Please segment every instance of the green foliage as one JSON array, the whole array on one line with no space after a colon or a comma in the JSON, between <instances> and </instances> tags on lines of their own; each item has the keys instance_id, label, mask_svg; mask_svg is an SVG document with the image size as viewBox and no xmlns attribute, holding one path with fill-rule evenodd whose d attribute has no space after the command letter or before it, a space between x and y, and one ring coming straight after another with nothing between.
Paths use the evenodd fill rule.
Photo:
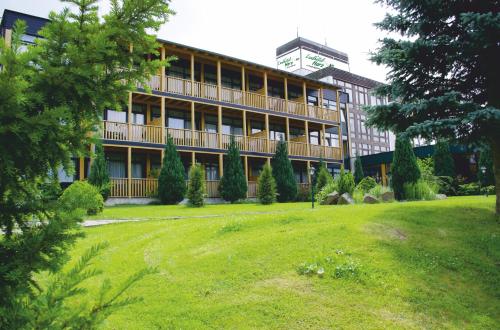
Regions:
<instances>
[{"instance_id":1,"label":"green foliage","mask_svg":"<svg viewBox=\"0 0 500 330\"><path fill-rule=\"evenodd\" d=\"M450 147L448 142L444 140L438 140L435 146L433 158L434 164L434 174L437 176L442 176L455 177L455 170L454 161L450 151Z\"/></svg>"},{"instance_id":2,"label":"green foliage","mask_svg":"<svg viewBox=\"0 0 500 330\"><path fill-rule=\"evenodd\" d=\"M353 192L353 193L352 197L356 204L361 203L362 203L364 198L365 192L362 190L358 188L355 188Z\"/></svg>"},{"instance_id":3,"label":"green foliage","mask_svg":"<svg viewBox=\"0 0 500 330\"><path fill-rule=\"evenodd\" d=\"M297 272L299 275L314 276L321 278L348 279L357 279L362 275L360 263L350 257L346 257L342 250L337 250L334 256L319 257L313 262L304 262L297 267Z\"/></svg>"},{"instance_id":4,"label":"green foliage","mask_svg":"<svg viewBox=\"0 0 500 330\"><path fill-rule=\"evenodd\" d=\"M297 195L295 200L298 202L306 202L311 201L311 190L309 186L301 185L299 185L297 191Z\"/></svg>"},{"instance_id":5,"label":"green foliage","mask_svg":"<svg viewBox=\"0 0 500 330\"><path fill-rule=\"evenodd\" d=\"M410 141L406 136L398 135L396 139L396 143L391 170L392 174L392 179L391 183L397 200L405 199L404 192L404 185L408 183L415 183L419 180L421 175Z\"/></svg>"},{"instance_id":6,"label":"green foliage","mask_svg":"<svg viewBox=\"0 0 500 330\"><path fill-rule=\"evenodd\" d=\"M315 191L318 192L325 186L333 182L333 178L332 176L326 167L327 166L323 163L325 162L320 162L319 171L318 169L316 180L316 184Z\"/></svg>"},{"instance_id":7,"label":"green foliage","mask_svg":"<svg viewBox=\"0 0 500 330\"><path fill-rule=\"evenodd\" d=\"M478 181L484 186L495 185L494 168L493 163L493 159L490 146L483 146L480 152L478 167ZM486 170L484 174L481 169L483 166Z\"/></svg>"},{"instance_id":8,"label":"green foliage","mask_svg":"<svg viewBox=\"0 0 500 330\"><path fill-rule=\"evenodd\" d=\"M368 193L374 196L379 199L380 199L382 195L386 192L388 192L393 191L388 187L384 186L380 184L377 184L376 186L371 189L370 189Z\"/></svg>"},{"instance_id":9,"label":"green foliage","mask_svg":"<svg viewBox=\"0 0 500 330\"><path fill-rule=\"evenodd\" d=\"M257 197L260 203L265 205L272 204L276 199L276 183L273 174L272 168L266 163L263 168L259 176L257 184Z\"/></svg>"},{"instance_id":10,"label":"green foliage","mask_svg":"<svg viewBox=\"0 0 500 330\"><path fill-rule=\"evenodd\" d=\"M473 183L459 185L457 189L457 195L462 196L468 196L486 194L490 195L494 195L495 193L495 186L492 185L488 186L482 186L480 187L478 183L474 182L471 182Z\"/></svg>"},{"instance_id":11,"label":"green foliage","mask_svg":"<svg viewBox=\"0 0 500 330\"><path fill-rule=\"evenodd\" d=\"M175 145L173 141L172 137L168 136L165 148L163 162L158 181L158 197L163 204L176 204L182 201L186 193L185 170Z\"/></svg>"},{"instance_id":12,"label":"green foliage","mask_svg":"<svg viewBox=\"0 0 500 330\"><path fill-rule=\"evenodd\" d=\"M435 177L435 183L437 187L437 191L442 194L446 194L448 196L453 196L457 194L457 186L456 182L452 177L442 176L437 176L439 177Z\"/></svg>"},{"instance_id":13,"label":"green foliage","mask_svg":"<svg viewBox=\"0 0 500 330\"><path fill-rule=\"evenodd\" d=\"M232 203L240 199L246 198L247 190L247 184L239 150L235 142L234 136L231 136L230 144L228 149L228 153L224 160L224 174L220 180L219 189L220 194L223 199Z\"/></svg>"},{"instance_id":14,"label":"green foliage","mask_svg":"<svg viewBox=\"0 0 500 330\"><path fill-rule=\"evenodd\" d=\"M362 191L363 193L367 193L368 192L377 185L377 183L373 177L367 176L369 177L365 177L357 184L356 189L358 189Z\"/></svg>"},{"instance_id":15,"label":"green foliage","mask_svg":"<svg viewBox=\"0 0 500 330\"><path fill-rule=\"evenodd\" d=\"M354 170L354 178L355 184L359 184L361 181L365 176L364 175L362 163L361 159L359 155L356 155L355 161L354 164L355 169Z\"/></svg>"},{"instance_id":16,"label":"green foliage","mask_svg":"<svg viewBox=\"0 0 500 330\"><path fill-rule=\"evenodd\" d=\"M337 193L339 189L338 186L338 180L333 180L335 181L330 182L319 191L316 193L315 198L318 203L322 203L324 201L328 194L333 193L331 192L337 191Z\"/></svg>"},{"instance_id":17,"label":"green foliage","mask_svg":"<svg viewBox=\"0 0 500 330\"><path fill-rule=\"evenodd\" d=\"M355 186L354 178L351 172L346 172L344 169L343 164L341 167L340 175L338 183L338 191L340 195L345 194L343 193L348 193L352 196Z\"/></svg>"},{"instance_id":18,"label":"green foliage","mask_svg":"<svg viewBox=\"0 0 500 330\"><path fill-rule=\"evenodd\" d=\"M158 45L153 35L167 19L171 13L165 0L148 0L137 2L129 0L112 1L108 15L99 18L97 1L74 0L65 2L74 10L66 9L59 14L49 13L50 21L38 32L42 38L36 41L36 46L25 47L21 39L26 29L26 23L15 22L11 47L0 39L0 155L0 211L0 230L3 234L0 245L0 327L8 329L39 328L31 325L30 300L37 298L39 284L33 275L48 271L57 272L67 259L66 251L79 235L79 219L76 214L58 211L54 203L45 203L39 184L61 166L70 170L71 156L84 156L92 139L88 133L98 127L103 110L119 107L136 84L157 73L162 63L158 60L146 61L146 54L157 54ZM129 49L130 44L135 45L132 53Z\"/></svg>"},{"instance_id":19,"label":"green foliage","mask_svg":"<svg viewBox=\"0 0 500 330\"><path fill-rule=\"evenodd\" d=\"M274 178L276 182L276 187L278 195L276 199L280 202L286 202L295 200L297 193L297 185L294 174L292 165L290 160L288 157L288 150L286 142L280 140L277 145L276 152L271 161L272 170Z\"/></svg>"},{"instance_id":20,"label":"green foliage","mask_svg":"<svg viewBox=\"0 0 500 330\"><path fill-rule=\"evenodd\" d=\"M63 193L59 199L59 207L66 212L71 212L78 209L84 210L87 215L94 215L103 211L104 202L99 190L94 186L85 181L76 181L69 186Z\"/></svg>"},{"instance_id":21,"label":"green foliage","mask_svg":"<svg viewBox=\"0 0 500 330\"><path fill-rule=\"evenodd\" d=\"M204 198L206 194L205 179L205 172L203 168L200 164L196 164L191 167L189 173L189 182L187 194L188 201L189 205L196 207L200 207L204 205Z\"/></svg>"},{"instance_id":22,"label":"green foliage","mask_svg":"<svg viewBox=\"0 0 500 330\"><path fill-rule=\"evenodd\" d=\"M106 163L103 147L101 142L97 142L95 146L95 158L92 164L88 178L88 182L98 188L105 201L109 196L111 188L111 184L109 175L108 166L107 161Z\"/></svg>"},{"instance_id":23,"label":"green foliage","mask_svg":"<svg viewBox=\"0 0 500 330\"><path fill-rule=\"evenodd\" d=\"M423 180L420 180L414 183L404 183L404 195L407 200L431 200L435 199L436 192L433 189L428 183Z\"/></svg>"},{"instance_id":24,"label":"green foliage","mask_svg":"<svg viewBox=\"0 0 500 330\"><path fill-rule=\"evenodd\" d=\"M435 182L436 178L434 174L434 162L433 158L428 157L430 158L417 158L417 164L419 169L421 173L421 177L424 181L429 182Z\"/></svg>"}]
</instances>

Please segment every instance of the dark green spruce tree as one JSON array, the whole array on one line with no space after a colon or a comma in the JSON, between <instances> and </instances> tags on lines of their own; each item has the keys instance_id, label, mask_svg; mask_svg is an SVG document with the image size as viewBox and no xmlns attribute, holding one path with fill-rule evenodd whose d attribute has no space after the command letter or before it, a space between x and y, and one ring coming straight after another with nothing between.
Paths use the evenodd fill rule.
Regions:
<instances>
[{"instance_id":1,"label":"dark green spruce tree","mask_svg":"<svg viewBox=\"0 0 500 330\"><path fill-rule=\"evenodd\" d=\"M358 154L356 154L356 158L354 164L354 179L356 186L364 177L364 175L362 163L361 159Z\"/></svg>"},{"instance_id":2,"label":"dark green spruce tree","mask_svg":"<svg viewBox=\"0 0 500 330\"><path fill-rule=\"evenodd\" d=\"M495 185L495 178L493 174L493 161L491 153L489 146L484 146L481 150L478 165L478 180L482 186L486 186ZM483 166L485 169L485 173L483 174L482 170Z\"/></svg>"},{"instance_id":3,"label":"dark green spruce tree","mask_svg":"<svg viewBox=\"0 0 500 330\"><path fill-rule=\"evenodd\" d=\"M220 180L219 191L223 199L232 203L236 202L237 200L246 198L247 190L247 184L242 163L241 161L240 152L235 141L234 136L231 136L230 145L229 144L228 152L224 159L224 170L222 178Z\"/></svg>"},{"instance_id":4,"label":"dark green spruce tree","mask_svg":"<svg viewBox=\"0 0 500 330\"><path fill-rule=\"evenodd\" d=\"M158 181L158 197L163 204L176 204L182 201L186 193L185 170L178 152L171 136L168 136L165 148L163 162Z\"/></svg>"},{"instance_id":5,"label":"dark green spruce tree","mask_svg":"<svg viewBox=\"0 0 500 330\"><path fill-rule=\"evenodd\" d=\"M435 146L433 157L434 169L434 175L439 176L445 176L455 178L455 167L453 158L450 151L450 146L448 142L444 140L438 140Z\"/></svg>"},{"instance_id":6,"label":"dark green spruce tree","mask_svg":"<svg viewBox=\"0 0 500 330\"><path fill-rule=\"evenodd\" d=\"M294 174L293 168L290 160L288 157L287 142L280 140L277 145L276 152L271 161L271 165L273 170L273 175L275 179L278 196L277 197L278 202L287 202L292 201L296 198L297 194L297 185Z\"/></svg>"},{"instance_id":7,"label":"dark green spruce tree","mask_svg":"<svg viewBox=\"0 0 500 330\"><path fill-rule=\"evenodd\" d=\"M95 145L95 158L93 161L88 178L88 182L98 188L105 201L109 196L111 188L110 176L109 175L108 165L106 161L102 144L99 140Z\"/></svg>"},{"instance_id":8,"label":"dark green spruce tree","mask_svg":"<svg viewBox=\"0 0 500 330\"><path fill-rule=\"evenodd\" d=\"M324 161L321 159L319 163L318 168L316 171L317 175L316 176L316 182L315 191L317 192L321 191L321 189L330 183L333 182L333 178L329 171L328 170L326 165Z\"/></svg>"},{"instance_id":9,"label":"dark green spruce tree","mask_svg":"<svg viewBox=\"0 0 500 330\"><path fill-rule=\"evenodd\" d=\"M394 192L396 200L401 200L405 199L404 192L404 184L409 183L414 183L419 180L421 175L412 146L409 139L405 136L398 135L396 138L396 142L392 165L391 168L392 178L391 182Z\"/></svg>"},{"instance_id":10,"label":"dark green spruce tree","mask_svg":"<svg viewBox=\"0 0 500 330\"><path fill-rule=\"evenodd\" d=\"M377 2L390 7L389 14L377 25L385 35L397 35L402 37L386 37L380 41L380 47L372 56L372 60L387 67L389 71L387 79L390 84L379 86L376 91L379 96L389 96L393 102L384 105L368 108L368 123L381 129L389 129L397 133L404 133L410 137L422 137L428 140L448 139L452 142L479 145L485 143L490 145L494 163L494 171L496 179L496 213L500 215L500 95L498 91L500 84L500 68L498 61L500 54L498 43L500 32L500 16L498 1L473 1L451 0L445 2L437 1L401 0L378 0Z\"/></svg>"},{"instance_id":11,"label":"dark green spruce tree","mask_svg":"<svg viewBox=\"0 0 500 330\"><path fill-rule=\"evenodd\" d=\"M259 176L257 184L257 197L260 203L265 205L272 204L276 199L276 183L273 175L271 166L269 164L265 164L262 171Z\"/></svg>"}]
</instances>

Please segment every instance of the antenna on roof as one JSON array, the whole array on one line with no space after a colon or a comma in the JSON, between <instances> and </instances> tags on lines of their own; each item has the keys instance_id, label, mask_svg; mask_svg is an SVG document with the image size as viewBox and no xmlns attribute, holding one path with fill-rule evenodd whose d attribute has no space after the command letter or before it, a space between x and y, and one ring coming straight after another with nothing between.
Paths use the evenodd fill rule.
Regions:
<instances>
[{"instance_id":1,"label":"antenna on roof","mask_svg":"<svg viewBox=\"0 0 500 330\"><path fill-rule=\"evenodd\" d=\"M298 39L299 36L299 27L297 24L296 31L296 35Z\"/></svg>"},{"instance_id":2,"label":"antenna on roof","mask_svg":"<svg viewBox=\"0 0 500 330\"><path fill-rule=\"evenodd\" d=\"M325 39L325 46L329 46L327 44L327 38L325 37L324 41Z\"/></svg>"}]
</instances>

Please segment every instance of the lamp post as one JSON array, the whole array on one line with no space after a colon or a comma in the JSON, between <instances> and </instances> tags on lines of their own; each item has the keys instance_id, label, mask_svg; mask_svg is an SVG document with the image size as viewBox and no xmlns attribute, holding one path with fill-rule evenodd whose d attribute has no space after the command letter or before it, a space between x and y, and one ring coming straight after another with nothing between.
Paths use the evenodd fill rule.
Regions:
<instances>
[{"instance_id":1,"label":"lamp post","mask_svg":"<svg viewBox=\"0 0 500 330\"><path fill-rule=\"evenodd\" d=\"M485 166L481 166L480 168L480 172L481 171L483 175L482 174L482 178L485 178L486 168ZM479 180L480 193L481 193L482 185L482 180ZM488 192L486 188L485 191L485 196L488 197Z\"/></svg>"},{"instance_id":2,"label":"lamp post","mask_svg":"<svg viewBox=\"0 0 500 330\"><path fill-rule=\"evenodd\" d=\"M310 171L311 193L312 209L314 209L314 180L315 168L311 166L309 170Z\"/></svg>"}]
</instances>

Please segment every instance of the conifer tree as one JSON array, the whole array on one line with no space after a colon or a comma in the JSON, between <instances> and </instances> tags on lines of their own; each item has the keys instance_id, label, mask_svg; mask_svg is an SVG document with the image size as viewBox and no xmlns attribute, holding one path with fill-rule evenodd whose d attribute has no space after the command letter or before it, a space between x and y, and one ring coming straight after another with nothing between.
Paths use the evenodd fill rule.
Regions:
<instances>
[{"instance_id":1,"label":"conifer tree","mask_svg":"<svg viewBox=\"0 0 500 330\"><path fill-rule=\"evenodd\" d=\"M493 172L493 161L490 147L486 144L480 151L480 155L478 165L478 180L482 186L486 186L495 185L495 178ZM485 173L483 174L482 170L483 166L485 169Z\"/></svg>"},{"instance_id":2,"label":"conifer tree","mask_svg":"<svg viewBox=\"0 0 500 330\"><path fill-rule=\"evenodd\" d=\"M405 136L399 135L396 138L396 142L392 165L391 168L392 178L391 182L394 193L397 200L404 200L404 185L408 183L415 183L419 180L421 175L412 146L409 139Z\"/></svg>"},{"instance_id":3,"label":"conifer tree","mask_svg":"<svg viewBox=\"0 0 500 330\"><path fill-rule=\"evenodd\" d=\"M165 148L163 162L158 181L158 196L162 204L177 204L183 200L186 192L185 174L185 170L178 152L171 136L168 136Z\"/></svg>"},{"instance_id":4,"label":"conifer tree","mask_svg":"<svg viewBox=\"0 0 500 330\"><path fill-rule=\"evenodd\" d=\"M262 171L259 176L257 184L258 184L257 189L257 196L260 203L265 204L272 204L276 199L276 183L274 179L271 167L267 164L265 164Z\"/></svg>"},{"instance_id":5,"label":"conifer tree","mask_svg":"<svg viewBox=\"0 0 500 330\"><path fill-rule=\"evenodd\" d=\"M321 160L319 164L319 168L317 171L316 187L315 190L317 192L321 191L322 188L332 182L333 182L333 178L332 176L328 170L325 163Z\"/></svg>"},{"instance_id":6,"label":"conifer tree","mask_svg":"<svg viewBox=\"0 0 500 330\"><path fill-rule=\"evenodd\" d=\"M353 194L355 186L354 178L351 172L346 172L343 165L341 167L339 180L338 185L339 194L342 194L347 193L351 195Z\"/></svg>"},{"instance_id":7,"label":"conifer tree","mask_svg":"<svg viewBox=\"0 0 500 330\"><path fill-rule=\"evenodd\" d=\"M276 152L271 161L273 175L276 182L276 186L278 195L277 198L279 202L285 202L292 201L296 198L297 194L297 185L294 174L293 168L290 160L288 157L287 142L280 140L277 145Z\"/></svg>"},{"instance_id":8,"label":"conifer tree","mask_svg":"<svg viewBox=\"0 0 500 330\"><path fill-rule=\"evenodd\" d=\"M240 199L246 198L247 190L247 184L239 150L235 142L234 136L231 136L230 144L229 146L227 155L224 160L224 172L219 184L219 191L223 199L232 203Z\"/></svg>"},{"instance_id":9,"label":"conifer tree","mask_svg":"<svg viewBox=\"0 0 500 330\"><path fill-rule=\"evenodd\" d=\"M356 154L356 158L354 164L355 169L354 170L354 179L356 186L364 177L364 173L361 159L358 154Z\"/></svg>"},{"instance_id":10,"label":"conifer tree","mask_svg":"<svg viewBox=\"0 0 500 330\"><path fill-rule=\"evenodd\" d=\"M189 173L189 183L187 195L189 205L197 207L200 207L204 205L204 199L206 194L205 179L205 172L203 168L200 164L195 164L190 167Z\"/></svg>"},{"instance_id":11,"label":"conifer tree","mask_svg":"<svg viewBox=\"0 0 500 330\"><path fill-rule=\"evenodd\" d=\"M454 178L455 176L455 170L454 161L450 151L450 147L448 142L444 140L438 140L435 146L433 158L434 164L434 175L439 176L446 176Z\"/></svg>"},{"instance_id":12,"label":"conifer tree","mask_svg":"<svg viewBox=\"0 0 500 330\"><path fill-rule=\"evenodd\" d=\"M378 86L376 92L379 96L388 97L393 101L387 104L368 108L368 123L382 129L389 129L397 133L403 133L410 137L421 137L428 140L447 139L460 143L480 145L484 143L490 145L494 162L494 171L496 179L496 213L500 215L500 94L498 90L500 83L500 75L498 70L500 22L499 6L498 1L471 1L453 0L445 1L395 0L379 0L378 2L389 7L388 13L377 26L383 30L385 36L380 42L380 47L372 57L373 61L388 67L389 73L387 79L390 84Z\"/></svg>"},{"instance_id":13,"label":"conifer tree","mask_svg":"<svg viewBox=\"0 0 500 330\"><path fill-rule=\"evenodd\" d=\"M109 174L108 165L106 161L102 144L99 140L95 145L95 158L92 164L89 175L88 182L98 188L104 200L105 200L109 197L111 186Z\"/></svg>"}]
</instances>

